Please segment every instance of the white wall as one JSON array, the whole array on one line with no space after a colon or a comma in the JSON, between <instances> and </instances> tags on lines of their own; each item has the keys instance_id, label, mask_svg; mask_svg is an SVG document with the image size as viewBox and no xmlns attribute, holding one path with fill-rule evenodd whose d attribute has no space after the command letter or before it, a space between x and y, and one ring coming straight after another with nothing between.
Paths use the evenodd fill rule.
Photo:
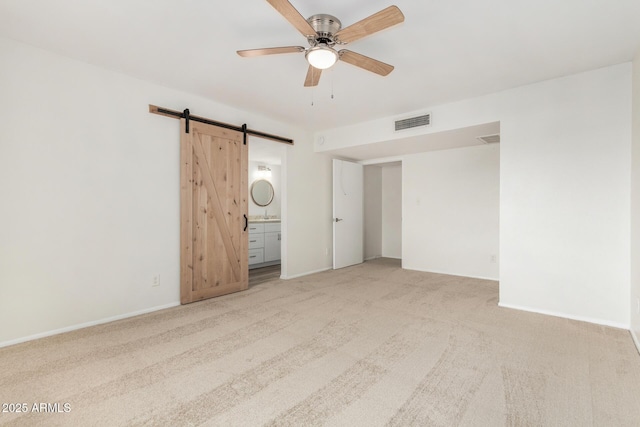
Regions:
<instances>
[{"instance_id":1,"label":"white wall","mask_svg":"<svg viewBox=\"0 0 640 427\"><path fill-rule=\"evenodd\" d=\"M363 168L363 177L364 183L363 187L364 203L364 259L367 260L380 257L382 256L382 168L376 165L370 165Z\"/></svg>"},{"instance_id":2,"label":"white wall","mask_svg":"<svg viewBox=\"0 0 640 427\"><path fill-rule=\"evenodd\" d=\"M403 268L457 275L494 279L498 278L497 256L499 252L499 178L500 146L496 144L439 151L406 156L403 162L404 176L404 201Z\"/></svg>"},{"instance_id":3,"label":"white wall","mask_svg":"<svg viewBox=\"0 0 640 427\"><path fill-rule=\"evenodd\" d=\"M631 147L631 64L627 63L525 86L481 97L423 109L433 113L432 127L413 130L411 134L424 134L497 121L501 123L500 171L500 305L623 327L629 326L630 286L630 192L631 170L629 158ZM324 137L324 145L315 145L318 151L403 138L409 134L394 133L391 124L396 117L388 117L352 126L319 132L314 138ZM411 258L405 243L402 260ZM403 213L406 221L412 211L406 209Z\"/></svg>"},{"instance_id":4,"label":"white wall","mask_svg":"<svg viewBox=\"0 0 640 427\"><path fill-rule=\"evenodd\" d=\"M632 130L632 136L633 142L632 148L631 211L631 286L630 308L631 330L639 351L640 351L640 233L640 50L633 61L632 106L633 115Z\"/></svg>"},{"instance_id":5,"label":"white wall","mask_svg":"<svg viewBox=\"0 0 640 427\"><path fill-rule=\"evenodd\" d=\"M286 227L282 234L287 246L282 251L282 278L292 278L332 268L333 253L332 248L333 223L332 204L332 165L330 157L314 153L312 143L306 138L300 142L296 141L295 149L286 151L285 162L287 166L282 168L282 180L286 187L286 192L283 196L283 205L288 208L283 210L282 220Z\"/></svg>"},{"instance_id":6,"label":"white wall","mask_svg":"<svg viewBox=\"0 0 640 427\"><path fill-rule=\"evenodd\" d=\"M286 149L283 178L289 177L283 197L283 212L289 219L283 232L283 255L288 258L282 274L297 275L331 267L331 257L323 252L331 241L330 159L313 153L311 135L300 129L191 95L142 81L0 38L0 115L3 121L0 130L0 326L0 345L57 331L177 304L179 300L179 121L148 113L148 103L176 109L190 108L192 113L293 138L296 144ZM151 288L151 277L159 272L161 279L160 287Z\"/></svg>"},{"instance_id":7,"label":"white wall","mask_svg":"<svg viewBox=\"0 0 640 427\"><path fill-rule=\"evenodd\" d=\"M631 96L630 63L616 66L516 89L509 93L512 108L504 112L501 130L503 140L501 152L501 232L500 299L501 304L623 327L629 326L630 214L630 186Z\"/></svg>"},{"instance_id":8,"label":"white wall","mask_svg":"<svg viewBox=\"0 0 640 427\"><path fill-rule=\"evenodd\" d=\"M281 217L281 192L281 166L269 164L262 162L254 162L250 161L248 165L249 173L249 192L253 182L258 179L265 179L270 182L274 190L274 196L272 201L268 206L264 207L256 205L249 193L249 201L248 214L251 216L264 216L266 211L269 216ZM259 175L258 166L268 166L271 170L271 178L263 178Z\"/></svg>"},{"instance_id":9,"label":"white wall","mask_svg":"<svg viewBox=\"0 0 640 427\"><path fill-rule=\"evenodd\" d=\"M396 165L392 166L382 166L382 257L402 259L402 166Z\"/></svg>"}]
</instances>

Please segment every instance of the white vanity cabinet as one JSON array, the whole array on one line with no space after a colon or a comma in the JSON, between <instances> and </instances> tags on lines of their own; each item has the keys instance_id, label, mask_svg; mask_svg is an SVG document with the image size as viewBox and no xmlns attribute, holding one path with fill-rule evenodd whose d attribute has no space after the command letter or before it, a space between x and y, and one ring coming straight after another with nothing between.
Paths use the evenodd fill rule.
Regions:
<instances>
[{"instance_id":1,"label":"white vanity cabinet","mask_svg":"<svg viewBox=\"0 0 640 427\"><path fill-rule=\"evenodd\" d=\"M281 257L281 223L265 223L264 242L264 262L280 261Z\"/></svg>"},{"instance_id":2,"label":"white vanity cabinet","mask_svg":"<svg viewBox=\"0 0 640 427\"><path fill-rule=\"evenodd\" d=\"M281 226L280 222L249 222L249 267L250 269L279 264L281 259Z\"/></svg>"}]
</instances>

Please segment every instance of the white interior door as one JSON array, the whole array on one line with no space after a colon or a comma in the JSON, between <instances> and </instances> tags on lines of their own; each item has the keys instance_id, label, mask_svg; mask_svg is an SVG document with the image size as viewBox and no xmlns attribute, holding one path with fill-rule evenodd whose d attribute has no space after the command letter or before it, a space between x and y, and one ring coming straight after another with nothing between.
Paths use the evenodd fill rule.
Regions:
<instances>
[{"instance_id":1,"label":"white interior door","mask_svg":"<svg viewBox=\"0 0 640 427\"><path fill-rule=\"evenodd\" d=\"M333 159L333 268L336 269L361 263L363 262L363 166L356 163Z\"/></svg>"}]
</instances>

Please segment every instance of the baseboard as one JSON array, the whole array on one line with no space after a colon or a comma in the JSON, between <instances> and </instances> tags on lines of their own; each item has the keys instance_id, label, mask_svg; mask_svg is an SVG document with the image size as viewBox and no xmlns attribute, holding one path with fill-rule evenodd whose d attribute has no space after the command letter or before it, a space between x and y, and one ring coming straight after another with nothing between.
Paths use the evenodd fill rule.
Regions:
<instances>
[{"instance_id":1,"label":"baseboard","mask_svg":"<svg viewBox=\"0 0 640 427\"><path fill-rule=\"evenodd\" d=\"M499 307L518 310L551 316L584 322L621 329L629 330L629 325L620 323L580 316L576 316L548 310L542 310L534 308L515 305L506 304L499 302L498 305Z\"/></svg>"},{"instance_id":2,"label":"baseboard","mask_svg":"<svg viewBox=\"0 0 640 427\"><path fill-rule=\"evenodd\" d=\"M317 270L303 273L289 276L281 275L281 277L280 278L284 280L288 280L306 276L330 270L333 268L331 267L328 267Z\"/></svg>"},{"instance_id":3,"label":"baseboard","mask_svg":"<svg viewBox=\"0 0 640 427\"><path fill-rule=\"evenodd\" d=\"M396 257L381 255L377 255L375 256L369 257L364 259L364 261L369 261L378 259L383 258L399 260L403 260L402 259L401 257Z\"/></svg>"},{"instance_id":4,"label":"baseboard","mask_svg":"<svg viewBox=\"0 0 640 427\"><path fill-rule=\"evenodd\" d=\"M98 320L75 325L28 336L4 342L0 342L0 348L18 344L63 333L74 331L76 330L120 320L137 316L144 314L178 306L181 304L178 302L163 305L115 316Z\"/></svg>"},{"instance_id":5,"label":"baseboard","mask_svg":"<svg viewBox=\"0 0 640 427\"><path fill-rule=\"evenodd\" d=\"M281 265L281 261L279 258L279 260L261 263L249 265L248 269L250 270L267 267L277 265Z\"/></svg>"},{"instance_id":6,"label":"baseboard","mask_svg":"<svg viewBox=\"0 0 640 427\"><path fill-rule=\"evenodd\" d=\"M634 330L632 328L630 331L632 338L639 353L640 355L640 341L637 336Z\"/></svg>"},{"instance_id":7,"label":"baseboard","mask_svg":"<svg viewBox=\"0 0 640 427\"><path fill-rule=\"evenodd\" d=\"M424 272L429 273L446 275L460 277L477 279L484 280L495 281L499 281L499 278L496 278L480 276L464 275L447 272L421 269L414 268L408 267L403 265L403 268L408 270Z\"/></svg>"}]
</instances>

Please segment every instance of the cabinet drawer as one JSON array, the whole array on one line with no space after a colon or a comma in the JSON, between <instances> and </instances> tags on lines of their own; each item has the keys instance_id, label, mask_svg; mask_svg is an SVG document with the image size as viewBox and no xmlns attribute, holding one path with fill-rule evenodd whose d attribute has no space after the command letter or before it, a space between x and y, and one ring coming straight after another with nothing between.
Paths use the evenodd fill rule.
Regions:
<instances>
[{"instance_id":1,"label":"cabinet drawer","mask_svg":"<svg viewBox=\"0 0 640 427\"><path fill-rule=\"evenodd\" d=\"M267 232L280 232L281 230L281 223L279 222L277 223L268 223L264 224L264 231Z\"/></svg>"},{"instance_id":2,"label":"cabinet drawer","mask_svg":"<svg viewBox=\"0 0 640 427\"><path fill-rule=\"evenodd\" d=\"M264 246L264 234L249 234L249 249L263 248Z\"/></svg>"},{"instance_id":3,"label":"cabinet drawer","mask_svg":"<svg viewBox=\"0 0 640 427\"><path fill-rule=\"evenodd\" d=\"M249 252L248 263L250 265L254 264L263 263L264 261L264 251L261 247L260 249L251 249L247 252Z\"/></svg>"},{"instance_id":4,"label":"cabinet drawer","mask_svg":"<svg viewBox=\"0 0 640 427\"><path fill-rule=\"evenodd\" d=\"M264 231L264 225L266 224L251 223L251 221L248 225L248 230L250 234L253 233L263 233Z\"/></svg>"}]
</instances>

